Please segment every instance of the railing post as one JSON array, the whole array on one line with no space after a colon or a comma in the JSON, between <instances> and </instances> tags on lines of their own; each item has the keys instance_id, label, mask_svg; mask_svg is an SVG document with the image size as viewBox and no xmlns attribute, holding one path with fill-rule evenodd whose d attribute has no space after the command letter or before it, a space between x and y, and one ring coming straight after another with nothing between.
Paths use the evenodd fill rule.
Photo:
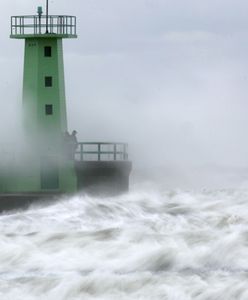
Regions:
<instances>
[{"instance_id":1,"label":"railing post","mask_svg":"<svg viewBox=\"0 0 248 300\"><path fill-rule=\"evenodd\" d=\"M37 20L35 15L34 18L34 34L37 34Z\"/></svg>"},{"instance_id":2,"label":"railing post","mask_svg":"<svg viewBox=\"0 0 248 300\"><path fill-rule=\"evenodd\" d=\"M114 146L114 160L115 162L117 157L115 156L117 156L116 153L117 149L117 145L115 143Z\"/></svg>"},{"instance_id":3,"label":"railing post","mask_svg":"<svg viewBox=\"0 0 248 300\"><path fill-rule=\"evenodd\" d=\"M52 30L52 26L53 28L52 24L53 20L52 22L52 16L50 16L49 19L49 25L48 23L49 27L49 33L53 33Z\"/></svg>"},{"instance_id":4,"label":"railing post","mask_svg":"<svg viewBox=\"0 0 248 300\"><path fill-rule=\"evenodd\" d=\"M102 144L98 143L98 161L102 160L101 159L101 145Z\"/></svg>"},{"instance_id":5,"label":"railing post","mask_svg":"<svg viewBox=\"0 0 248 300\"><path fill-rule=\"evenodd\" d=\"M64 34L65 34L65 30L64 21L65 21L63 16L62 18L61 16L61 33Z\"/></svg>"},{"instance_id":6,"label":"railing post","mask_svg":"<svg viewBox=\"0 0 248 300\"><path fill-rule=\"evenodd\" d=\"M81 143L80 146L80 160L83 161L84 159L83 147L83 143Z\"/></svg>"},{"instance_id":7,"label":"railing post","mask_svg":"<svg viewBox=\"0 0 248 300\"><path fill-rule=\"evenodd\" d=\"M39 30L39 34L41 34L41 16L40 13L38 18L39 22L39 26L38 24Z\"/></svg>"},{"instance_id":8,"label":"railing post","mask_svg":"<svg viewBox=\"0 0 248 300\"><path fill-rule=\"evenodd\" d=\"M50 20L50 33L54 33L53 30L53 18L51 15Z\"/></svg>"},{"instance_id":9,"label":"railing post","mask_svg":"<svg viewBox=\"0 0 248 300\"><path fill-rule=\"evenodd\" d=\"M60 34L61 34L61 18L62 17L58 16L57 21L57 33Z\"/></svg>"},{"instance_id":10,"label":"railing post","mask_svg":"<svg viewBox=\"0 0 248 300\"><path fill-rule=\"evenodd\" d=\"M17 17L15 17L15 34L17 34Z\"/></svg>"},{"instance_id":11,"label":"railing post","mask_svg":"<svg viewBox=\"0 0 248 300\"><path fill-rule=\"evenodd\" d=\"M128 160L127 148L127 144L122 145L124 146L123 158L124 160Z\"/></svg>"}]
</instances>

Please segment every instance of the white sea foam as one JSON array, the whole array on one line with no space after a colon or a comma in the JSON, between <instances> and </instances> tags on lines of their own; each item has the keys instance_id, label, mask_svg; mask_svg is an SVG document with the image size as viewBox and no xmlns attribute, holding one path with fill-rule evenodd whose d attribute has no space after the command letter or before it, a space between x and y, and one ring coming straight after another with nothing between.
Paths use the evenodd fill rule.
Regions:
<instances>
[{"instance_id":1,"label":"white sea foam","mask_svg":"<svg viewBox=\"0 0 248 300\"><path fill-rule=\"evenodd\" d=\"M248 300L247 280L248 276L248 190L226 190L194 192L169 191L162 188L153 190L150 185L139 190L134 188L129 194L112 198L94 198L83 195L64 200L49 206L36 205L25 211L14 212L0 215L0 300L22 300L39 299L54 300L77 300L81 299L122 300L152 300L188 300L192 299L203 300L223 299L228 300Z\"/></svg>"}]
</instances>

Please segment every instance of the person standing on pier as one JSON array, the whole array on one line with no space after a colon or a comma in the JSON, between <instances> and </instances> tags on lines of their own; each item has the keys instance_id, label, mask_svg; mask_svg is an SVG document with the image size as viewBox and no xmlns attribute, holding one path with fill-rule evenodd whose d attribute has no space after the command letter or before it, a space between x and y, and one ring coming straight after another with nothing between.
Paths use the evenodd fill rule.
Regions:
<instances>
[{"instance_id":1,"label":"person standing on pier","mask_svg":"<svg viewBox=\"0 0 248 300\"><path fill-rule=\"evenodd\" d=\"M77 136L77 131L75 130L73 130L71 135L70 136L70 143L73 154L73 157L75 153L78 146L78 142L77 138L76 134Z\"/></svg>"}]
</instances>

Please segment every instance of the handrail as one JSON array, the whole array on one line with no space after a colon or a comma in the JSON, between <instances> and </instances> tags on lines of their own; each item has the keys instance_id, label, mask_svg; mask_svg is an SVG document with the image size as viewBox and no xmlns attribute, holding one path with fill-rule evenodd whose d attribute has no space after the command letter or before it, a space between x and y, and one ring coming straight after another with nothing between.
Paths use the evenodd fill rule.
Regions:
<instances>
[{"instance_id":1,"label":"handrail","mask_svg":"<svg viewBox=\"0 0 248 300\"><path fill-rule=\"evenodd\" d=\"M17 36L28 35L53 34L71 36L76 36L76 17L68 15L48 15L48 25L46 22L46 16L44 15L41 16L37 15L28 15L26 16L11 16L11 36ZM48 26L48 33L47 30L47 24Z\"/></svg>"},{"instance_id":2,"label":"handrail","mask_svg":"<svg viewBox=\"0 0 248 300\"><path fill-rule=\"evenodd\" d=\"M14 15L16 16L11 16L11 18L32 18L36 17L39 18L39 15ZM74 17L76 16L68 15L50 15L47 17L62 17L60 16L65 17ZM44 15L42 15L41 18L46 18L46 16Z\"/></svg>"},{"instance_id":3,"label":"handrail","mask_svg":"<svg viewBox=\"0 0 248 300\"><path fill-rule=\"evenodd\" d=\"M77 144L79 149L75 153L75 159L81 161L124 161L128 160L128 144L124 143L120 143L98 142L81 142Z\"/></svg>"}]
</instances>

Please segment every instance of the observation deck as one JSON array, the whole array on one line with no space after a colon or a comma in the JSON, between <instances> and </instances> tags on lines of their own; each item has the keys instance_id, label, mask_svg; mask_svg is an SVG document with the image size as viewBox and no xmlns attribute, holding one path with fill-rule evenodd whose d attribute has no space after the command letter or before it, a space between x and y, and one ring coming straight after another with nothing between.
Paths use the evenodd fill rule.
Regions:
<instances>
[{"instance_id":1,"label":"observation deck","mask_svg":"<svg viewBox=\"0 0 248 300\"><path fill-rule=\"evenodd\" d=\"M59 15L29 15L25 16L11 16L11 31L10 38L20 39L33 38L77 38L76 18L75 16Z\"/></svg>"}]
</instances>

